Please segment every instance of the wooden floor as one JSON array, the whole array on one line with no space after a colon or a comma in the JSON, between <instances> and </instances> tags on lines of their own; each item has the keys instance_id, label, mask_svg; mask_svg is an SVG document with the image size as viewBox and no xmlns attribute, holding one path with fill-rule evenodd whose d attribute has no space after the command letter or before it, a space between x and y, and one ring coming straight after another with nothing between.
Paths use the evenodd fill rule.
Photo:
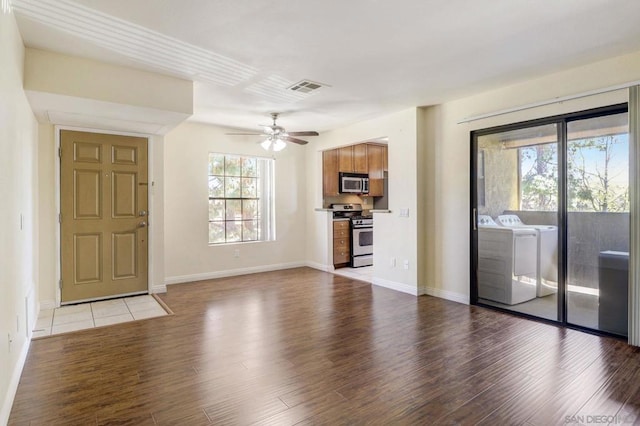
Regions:
<instances>
[{"instance_id":1,"label":"wooden floor","mask_svg":"<svg viewBox=\"0 0 640 426\"><path fill-rule=\"evenodd\" d=\"M427 296L416 297L307 268L303 268L171 286L162 298L176 315L72 333L33 341L11 413L10 425L97 425L116 424L146 425L271 424L278 425L345 424L525 424L529 425L616 423L640 422L640 351L623 342L547 325L476 307L471 307Z\"/></svg>"}]
</instances>

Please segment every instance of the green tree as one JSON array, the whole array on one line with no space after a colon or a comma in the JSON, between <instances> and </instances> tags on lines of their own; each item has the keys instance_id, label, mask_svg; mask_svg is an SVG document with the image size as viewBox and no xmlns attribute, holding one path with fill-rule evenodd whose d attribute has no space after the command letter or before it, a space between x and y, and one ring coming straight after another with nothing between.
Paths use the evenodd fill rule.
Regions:
<instances>
[{"instance_id":1,"label":"green tree","mask_svg":"<svg viewBox=\"0 0 640 426\"><path fill-rule=\"evenodd\" d=\"M614 154L629 145L626 139L613 136L603 136L600 137L569 141L567 150L568 209L572 211L611 212L624 212L629 210L629 201L628 182L623 179L623 170L628 169L627 159L617 160ZM558 188L557 143L520 147L521 185L521 210L557 211Z\"/></svg>"},{"instance_id":2,"label":"green tree","mask_svg":"<svg viewBox=\"0 0 640 426\"><path fill-rule=\"evenodd\" d=\"M627 145L627 140L623 141L612 135L600 137L570 141L568 145L568 181L569 185L568 204L569 209L573 211L616 212L624 212L629 210L628 183L621 180L622 169L629 167L625 158L621 168L615 157L616 147L622 144Z\"/></svg>"},{"instance_id":3,"label":"green tree","mask_svg":"<svg viewBox=\"0 0 640 426\"><path fill-rule=\"evenodd\" d=\"M521 209L526 210L552 211L557 210L558 186L557 144L554 143L520 148L521 180Z\"/></svg>"}]
</instances>

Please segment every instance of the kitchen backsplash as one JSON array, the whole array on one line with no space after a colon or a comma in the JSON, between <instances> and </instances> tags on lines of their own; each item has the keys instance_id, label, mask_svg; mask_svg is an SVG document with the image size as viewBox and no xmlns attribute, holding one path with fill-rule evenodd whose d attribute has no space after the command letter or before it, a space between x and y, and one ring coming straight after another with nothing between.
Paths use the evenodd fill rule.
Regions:
<instances>
[{"instance_id":1,"label":"kitchen backsplash","mask_svg":"<svg viewBox=\"0 0 640 426\"><path fill-rule=\"evenodd\" d=\"M358 204L362 204L363 209L368 210L373 208L373 197L367 197L349 194L342 195L333 197L325 197L323 201L323 208L329 208L333 204L345 204L349 203Z\"/></svg>"}]
</instances>

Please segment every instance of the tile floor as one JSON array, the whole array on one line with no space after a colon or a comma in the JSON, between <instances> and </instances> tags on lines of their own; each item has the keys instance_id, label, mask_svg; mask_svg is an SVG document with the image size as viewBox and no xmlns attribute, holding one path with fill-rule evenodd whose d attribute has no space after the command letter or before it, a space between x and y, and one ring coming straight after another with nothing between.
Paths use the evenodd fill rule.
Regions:
<instances>
[{"instance_id":1,"label":"tile floor","mask_svg":"<svg viewBox=\"0 0 640 426\"><path fill-rule=\"evenodd\" d=\"M335 269L332 273L367 282L372 283L373 266L367 266L365 267L352 268L348 267Z\"/></svg>"},{"instance_id":2,"label":"tile floor","mask_svg":"<svg viewBox=\"0 0 640 426\"><path fill-rule=\"evenodd\" d=\"M53 309L41 310L33 333L34 338L108 325L154 317L161 316L168 314L152 295L142 295L75 305L64 306Z\"/></svg>"}]
</instances>

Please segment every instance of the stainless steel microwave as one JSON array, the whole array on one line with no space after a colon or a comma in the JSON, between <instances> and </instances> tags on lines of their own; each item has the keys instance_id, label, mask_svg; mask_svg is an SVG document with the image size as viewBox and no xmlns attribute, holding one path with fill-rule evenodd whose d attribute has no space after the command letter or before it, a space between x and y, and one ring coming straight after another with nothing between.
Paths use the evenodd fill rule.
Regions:
<instances>
[{"instance_id":1,"label":"stainless steel microwave","mask_svg":"<svg viewBox=\"0 0 640 426\"><path fill-rule=\"evenodd\" d=\"M368 194L369 190L369 178L367 174L339 172L339 180L340 184L339 191L341 193Z\"/></svg>"}]
</instances>

